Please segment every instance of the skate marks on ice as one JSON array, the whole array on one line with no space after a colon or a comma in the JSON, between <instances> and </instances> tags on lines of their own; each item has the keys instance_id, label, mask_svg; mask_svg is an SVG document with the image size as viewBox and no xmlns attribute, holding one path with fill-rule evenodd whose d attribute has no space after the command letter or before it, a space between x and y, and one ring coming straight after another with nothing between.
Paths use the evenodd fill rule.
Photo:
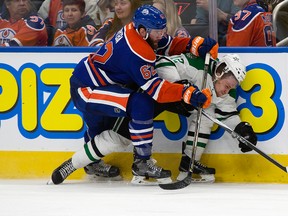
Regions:
<instances>
[{"instance_id":1,"label":"skate marks on ice","mask_svg":"<svg viewBox=\"0 0 288 216\"><path fill-rule=\"evenodd\" d=\"M107 182L103 181L77 181L67 180L63 183L59 185L47 185L47 180L0 180L0 205L1 215L6 216L74 216L91 215L136 216L149 215L158 216L163 215L167 216L186 215L195 215L232 216L254 215L269 216L273 215L282 216L287 216L286 206L288 202L288 184L230 184L226 183L202 184L192 184L184 189L169 191L163 190L157 186L145 186L133 185L127 181L111 181Z\"/></svg>"}]
</instances>

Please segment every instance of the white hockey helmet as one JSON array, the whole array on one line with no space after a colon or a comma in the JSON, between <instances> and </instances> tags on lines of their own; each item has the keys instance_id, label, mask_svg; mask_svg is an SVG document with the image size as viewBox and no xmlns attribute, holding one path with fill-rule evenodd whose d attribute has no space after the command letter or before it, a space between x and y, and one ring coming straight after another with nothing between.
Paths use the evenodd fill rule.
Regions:
<instances>
[{"instance_id":1,"label":"white hockey helmet","mask_svg":"<svg viewBox=\"0 0 288 216\"><path fill-rule=\"evenodd\" d=\"M240 60L240 57L236 54L228 54L224 56L223 56L221 60L217 63L215 71L215 75L217 78L221 78L221 76L225 73L232 72L235 77L239 83L239 84L245 79L246 73L246 68L242 63ZM221 75L219 76L216 75L217 70L220 65L223 67Z\"/></svg>"}]
</instances>

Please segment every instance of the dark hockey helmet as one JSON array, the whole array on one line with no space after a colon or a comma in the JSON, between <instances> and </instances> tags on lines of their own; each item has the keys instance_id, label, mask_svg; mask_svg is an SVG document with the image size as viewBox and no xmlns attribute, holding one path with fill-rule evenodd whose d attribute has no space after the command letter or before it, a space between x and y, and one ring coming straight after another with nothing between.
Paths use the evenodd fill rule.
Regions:
<instances>
[{"instance_id":1,"label":"dark hockey helmet","mask_svg":"<svg viewBox=\"0 0 288 216\"><path fill-rule=\"evenodd\" d=\"M164 14L158 9L151 5L144 5L140 7L136 10L136 11L133 18L133 22L136 29L137 29L141 26L143 26L146 30L146 31L150 32L152 29L161 30L166 28L166 19Z\"/></svg>"}]
</instances>

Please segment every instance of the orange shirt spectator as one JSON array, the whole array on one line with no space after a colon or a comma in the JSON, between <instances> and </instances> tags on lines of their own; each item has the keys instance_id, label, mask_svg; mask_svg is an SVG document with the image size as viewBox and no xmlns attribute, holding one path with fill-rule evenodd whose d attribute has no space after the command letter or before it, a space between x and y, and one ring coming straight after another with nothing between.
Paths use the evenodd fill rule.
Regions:
<instances>
[{"instance_id":1,"label":"orange shirt spectator","mask_svg":"<svg viewBox=\"0 0 288 216\"><path fill-rule=\"evenodd\" d=\"M66 23L65 27L56 30L54 38L53 46L88 46L90 41L96 33L96 29L94 21L87 15L85 16L85 0L63 0L63 18Z\"/></svg>"},{"instance_id":2,"label":"orange shirt spectator","mask_svg":"<svg viewBox=\"0 0 288 216\"><path fill-rule=\"evenodd\" d=\"M6 5L7 10L2 13L0 19L0 45L3 46L46 46L48 37L46 28L43 19L36 14L32 10L32 4L30 0L5 0L4 4Z\"/></svg>"},{"instance_id":3,"label":"orange shirt spectator","mask_svg":"<svg viewBox=\"0 0 288 216\"><path fill-rule=\"evenodd\" d=\"M92 46L101 45L102 43L110 38L124 26L132 21L132 17L137 8L141 6L141 0L115 0L114 3L114 18L111 18L107 19L99 29L97 33L94 37L89 46Z\"/></svg>"},{"instance_id":4,"label":"orange shirt spectator","mask_svg":"<svg viewBox=\"0 0 288 216\"><path fill-rule=\"evenodd\" d=\"M257 4L256 0L234 0L234 4L242 9L233 16L230 20L228 28L226 45L229 46L276 46L276 42L275 33L273 29L272 22L272 13L266 11L269 7L262 7Z\"/></svg>"},{"instance_id":5,"label":"orange shirt spectator","mask_svg":"<svg viewBox=\"0 0 288 216\"><path fill-rule=\"evenodd\" d=\"M65 22L63 18L63 9L62 0L44 0L38 11L39 15L44 18L46 24L48 24L54 27L55 29L64 27L65 23ZM92 0L94 1L89 0L85 0L86 5L85 9L85 13L91 17L96 24L98 24L95 22L100 22L98 18L96 17L97 15L95 11L97 11L97 0Z\"/></svg>"}]
</instances>

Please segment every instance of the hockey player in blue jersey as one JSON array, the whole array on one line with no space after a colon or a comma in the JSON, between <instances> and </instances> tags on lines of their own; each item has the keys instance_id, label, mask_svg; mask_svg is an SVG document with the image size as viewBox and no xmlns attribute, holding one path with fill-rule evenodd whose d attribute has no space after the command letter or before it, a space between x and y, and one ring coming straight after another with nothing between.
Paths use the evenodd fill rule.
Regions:
<instances>
[{"instance_id":1,"label":"hockey player in blue jersey","mask_svg":"<svg viewBox=\"0 0 288 216\"><path fill-rule=\"evenodd\" d=\"M55 184L60 184L76 169L84 167L104 156L91 138L110 128L109 122L118 117L130 117L129 128L130 136L134 149L134 161L132 167L133 180L140 182L147 177L155 179L162 183L171 182L171 172L158 166L151 160L153 134L154 100L160 103L183 101L194 106L210 107L211 99L211 92L207 89L200 91L197 86L190 86L168 82L158 76L154 67L156 59L155 51L167 55L172 55L190 52L198 56L204 57L209 51L213 58L217 58L218 45L213 39L197 37L193 38L172 38L166 34L166 19L163 13L151 5L142 5L136 12L131 23L125 26L119 31L96 52L81 60L76 67L70 80L72 99L77 109L83 113L83 118L87 126L86 138L87 142L82 149L74 154L71 158L54 170L51 181ZM133 85L140 86L143 92L138 92L128 87Z\"/></svg>"},{"instance_id":2,"label":"hockey player in blue jersey","mask_svg":"<svg viewBox=\"0 0 288 216\"><path fill-rule=\"evenodd\" d=\"M237 104L235 98L236 94L235 89L246 78L246 68L237 54L228 54L220 59L215 60L211 60L206 85L212 91L212 98L211 105L204 111L211 116L218 119L231 128L236 132L255 145L257 144L257 136L254 131L252 126L248 122L242 121L237 108ZM203 78L204 59L194 56L190 53L171 56L158 56L155 66L158 76L171 82L192 83L196 85L201 85ZM159 103L155 102L154 113L154 119L165 110L187 117L188 125L189 125L186 140L183 144L182 148L182 156L179 168L179 174L176 180L182 180L187 176L192 152L192 146L194 139L194 133L197 116L197 111L190 105L182 102L166 103ZM111 130L105 131L93 138L95 144L102 154L107 155L114 152L120 152L127 151L127 147L130 147L131 143L128 129L129 118L118 118L115 125ZM216 168L208 167L201 163L201 158L209 141L210 134L212 129L213 123L210 119L202 116L198 137L197 148L194 160L192 182L211 183L215 181ZM244 153L253 150L243 143L238 142L239 148ZM150 181L135 182L133 178L131 183L151 184ZM95 168L88 165L89 169L95 173ZM236 145L238 141L234 140ZM229 141L232 145L233 141Z\"/></svg>"}]
</instances>

